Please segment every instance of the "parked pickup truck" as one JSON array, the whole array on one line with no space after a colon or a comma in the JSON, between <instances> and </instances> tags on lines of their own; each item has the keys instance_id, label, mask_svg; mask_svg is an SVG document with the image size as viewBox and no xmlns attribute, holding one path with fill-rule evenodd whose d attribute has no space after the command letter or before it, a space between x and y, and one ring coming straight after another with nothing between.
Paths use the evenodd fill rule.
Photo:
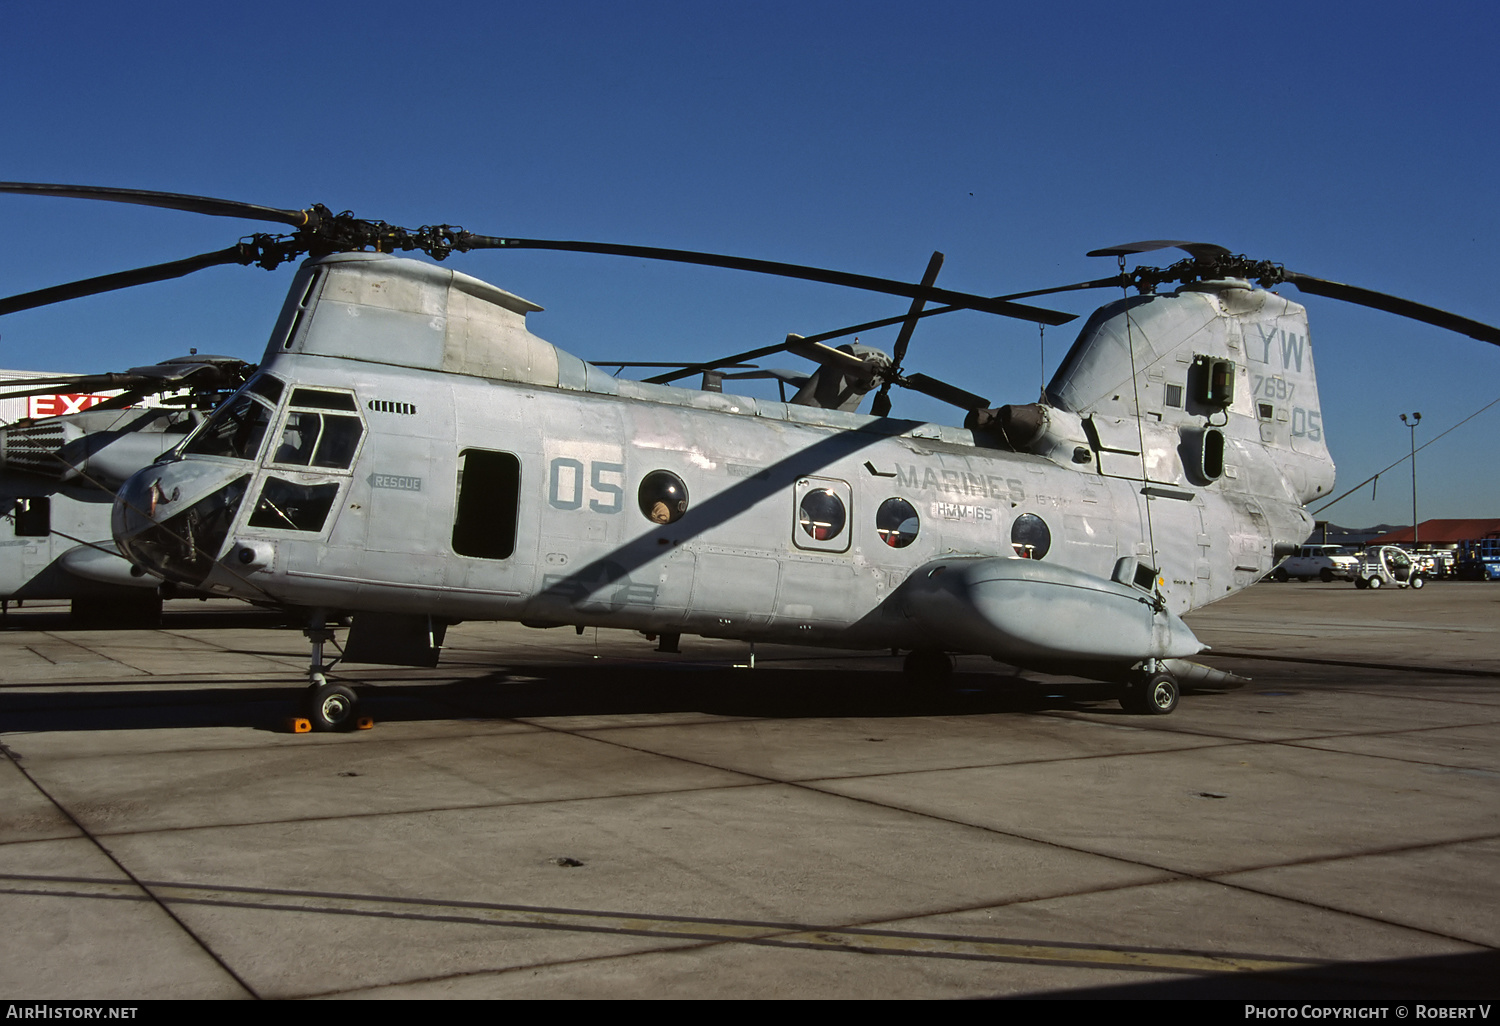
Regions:
<instances>
[{"instance_id":1,"label":"parked pickup truck","mask_svg":"<svg viewBox=\"0 0 1500 1026\"><path fill-rule=\"evenodd\" d=\"M1304 582L1316 578L1326 583L1336 579L1350 581L1355 580L1360 560L1353 556L1340 554L1338 545L1311 544L1302 546L1297 553L1289 557L1270 572L1271 579L1282 582L1295 578Z\"/></svg>"}]
</instances>

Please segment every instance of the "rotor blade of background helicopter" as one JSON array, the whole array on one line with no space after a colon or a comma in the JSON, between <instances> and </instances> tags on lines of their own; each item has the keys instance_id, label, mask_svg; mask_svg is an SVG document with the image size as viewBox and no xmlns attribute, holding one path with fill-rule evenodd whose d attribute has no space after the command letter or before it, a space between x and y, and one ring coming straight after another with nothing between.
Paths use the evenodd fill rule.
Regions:
<instances>
[{"instance_id":1,"label":"rotor blade of background helicopter","mask_svg":"<svg viewBox=\"0 0 1500 1026\"><path fill-rule=\"evenodd\" d=\"M147 396L154 394L158 390L152 387L147 387L127 391L118 396L108 399L89 408L95 411L104 411L122 409L130 406Z\"/></svg>"},{"instance_id":2,"label":"rotor blade of background helicopter","mask_svg":"<svg viewBox=\"0 0 1500 1026\"><path fill-rule=\"evenodd\" d=\"M894 280L787 263L664 248L571 241L502 238L462 233L453 247L461 251L476 249L541 249L615 255L719 267L800 279L913 298L921 296L953 305L1051 325L1060 325L1076 319L1074 315L942 289L925 289L919 285Z\"/></svg>"},{"instance_id":3,"label":"rotor blade of background helicopter","mask_svg":"<svg viewBox=\"0 0 1500 1026\"><path fill-rule=\"evenodd\" d=\"M907 314L902 323L892 354L892 371L898 374L900 370L918 319L927 301L925 294L914 298ZM932 256L922 278L921 285L924 289L931 289L944 261L944 255L940 252L935 251Z\"/></svg>"},{"instance_id":4,"label":"rotor blade of background helicopter","mask_svg":"<svg viewBox=\"0 0 1500 1026\"><path fill-rule=\"evenodd\" d=\"M720 359L692 365L676 365L679 369L644 379L642 383L668 384L679 379L708 371L732 366L739 363L786 351L789 343L783 342L739 353ZM818 336L810 336L803 341L816 342L822 339Z\"/></svg>"},{"instance_id":5,"label":"rotor blade of background helicopter","mask_svg":"<svg viewBox=\"0 0 1500 1026\"><path fill-rule=\"evenodd\" d=\"M1304 292L1329 298L1338 299L1402 316L1467 335L1474 339L1500 345L1500 328L1411 301L1358 287L1284 270L1281 275L1285 281Z\"/></svg>"},{"instance_id":6,"label":"rotor blade of background helicopter","mask_svg":"<svg viewBox=\"0 0 1500 1026\"><path fill-rule=\"evenodd\" d=\"M758 359L786 349L786 343L782 343L736 354L717 360L688 365L678 365L680 370L644 379L648 383L668 384L685 377L726 366L733 361ZM824 342L849 335L902 323L909 317L908 313L835 329L804 337L804 342ZM1006 295L992 298L1003 301L1063 292L1108 287L1119 287L1121 283L1117 276L1044 289ZM917 315L919 319L952 312L966 307L948 305L922 311Z\"/></svg>"},{"instance_id":7,"label":"rotor blade of background helicopter","mask_svg":"<svg viewBox=\"0 0 1500 1026\"><path fill-rule=\"evenodd\" d=\"M890 372L884 379L879 390L872 401L871 412L874 416L884 417L890 413L891 405L889 394L891 386L898 377L913 333L927 300L924 295L913 299L907 314L901 325L892 354ZM944 254L934 251L921 281L922 287L931 289L944 261Z\"/></svg>"},{"instance_id":8,"label":"rotor blade of background helicopter","mask_svg":"<svg viewBox=\"0 0 1500 1026\"><path fill-rule=\"evenodd\" d=\"M990 400L955 386L921 373L916 373L903 378L901 383L905 386L964 410L984 409L990 406Z\"/></svg>"},{"instance_id":9,"label":"rotor blade of background helicopter","mask_svg":"<svg viewBox=\"0 0 1500 1026\"><path fill-rule=\"evenodd\" d=\"M101 276L0 299L0 315L2 315L77 298L183 276L196 271L217 265L242 262L242 251L239 245L227 249L167 263Z\"/></svg>"},{"instance_id":10,"label":"rotor blade of background helicopter","mask_svg":"<svg viewBox=\"0 0 1500 1026\"><path fill-rule=\"evenodd\" d=\"M134 204L186 211L209 215L274 221L298 227L308 224L308 213L298 210L288 210L229 200L183 194L118 188L38 183L0 182L0 192L85 199Z\"/></svg>"},{"instance_id":11,"label":"rotor blade of background helicopter","mask_svg":"<svg viewBox=\"0 0 1500 1026\"><path fill-rule=\"evenodd\" d=\"M137 375L121 374L100 374L50 379L27 379L28 388L0 393L0 399L10 399L55 394L61 391L71 394L93 393L140 386L148 383L154 386L156 380L145 381Z\"/></svg>"}]
</instances>

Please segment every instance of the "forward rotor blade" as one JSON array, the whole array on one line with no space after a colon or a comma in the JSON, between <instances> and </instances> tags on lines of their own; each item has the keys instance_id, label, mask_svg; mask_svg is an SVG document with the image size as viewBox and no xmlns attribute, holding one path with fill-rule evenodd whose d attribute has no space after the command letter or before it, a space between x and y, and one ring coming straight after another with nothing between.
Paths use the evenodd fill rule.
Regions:
<instances>
[{"instance_id":1,"label":"forward rotor blade","mask_svg":"<svg viewBox=\"0 0 1500 1026\"><path fill-rule=\"evenodd\" d=\"M101 276L0 299L0 315L2 315L77 298L183 276L196 271L221 264L246 262L241 246L237 246L168 263Z\"/></svg>"},{"instance_id":2,"label":"forward rotor blade","mask_svg":"<svg viewBox=\"0 0 1500 1026\"><path fill-rule=\"evenodd\" d=\"M38 183L0 182L0 193L11 193L84 199L133 204L180 210L215 216L232 217L275 222L301 227L310 222L307 211L282 209L235 201L183 194L118 188Z\"/></svg>"},{"instance_id":3,"label":"forward rotor blade","mask_svg":"<svg viewBox=\"0 0 1500 1026\"><path fill-rule=\"evenodd\" d=\"M925 289L919 285L876 277L772 261L672 249L590 242L502 238L461 233L453 247L461 251L473 249L540 249L614 255L718 267L819 282L915 299L920 297L953 305L1056 326L1077 319L1074 315L942 289Z\"/></svg>"},{"instance_id":4,"label":"forward rotor blade","mask_svg":"<svg viewBox=\"0 0 1500 1026\"><path fill-rule=\"evenodd\" d=\"M1195 258L1207 258L1229 256L1232 251L1216 244L1174 240L1151 240L1135 242L1091 251L1085 254L1090 257L1111 256L1127 256L1169 248L1179 248Z\"/></svg>"},{"instance_id":5,"label":"forward rotor blade","mask_svg":"<svg viewBox=\"0 0 1500 1026\"><path fill-rule=\"evenodd\" d=\"M1307 293L1342 300L1402 316L1460 333L1481 341L1500 346L1500 329L1493 326L1418 303L1371 290L1318 278L1287 270L1281 274L1284 281Z\"/></svg>"}]
</instances>

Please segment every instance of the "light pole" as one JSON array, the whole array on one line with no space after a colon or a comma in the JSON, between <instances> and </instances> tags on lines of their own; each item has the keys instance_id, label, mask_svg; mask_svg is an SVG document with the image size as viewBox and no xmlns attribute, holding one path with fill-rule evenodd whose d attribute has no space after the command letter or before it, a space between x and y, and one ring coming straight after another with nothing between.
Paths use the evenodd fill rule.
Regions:
<instances>
[{"instance_id":1,"label":"light pole","mask_svg":"<svg viewBox=\"0 0 1500 1026\"><path fill-rule=\"evenodd\" d=\"M1414 412L1410 421L1405 413L1400 414L1400 419L1409 428L1411 439L1412 506L1413 512L1413 547L1415 548L1419 541L1418 532L1417 505L1417 484L1415 454L1415 430L1422 417L1421 412Z\"/></svg>"}]
</instances>

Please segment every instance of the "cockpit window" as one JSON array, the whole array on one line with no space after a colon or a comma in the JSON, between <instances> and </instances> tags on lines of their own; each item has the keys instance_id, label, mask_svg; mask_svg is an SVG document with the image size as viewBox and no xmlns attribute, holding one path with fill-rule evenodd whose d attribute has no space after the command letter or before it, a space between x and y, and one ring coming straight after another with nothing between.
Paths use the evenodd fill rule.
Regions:
<instances>
[{"instance_id":1,"label":"cockpit window","mask_svg":"<svg viewBox=\"0 0 1500 1026\"><path fill-rule=\"evenodd\" d=\"M252 460L258 456L271 416L271 409L250 394L243 392L216 410L206 425L187 445L185 452L189 454L227 457Z\"/></svg>"},{"instance_id":2,"label":"cockpit window","mask_svg":"<svg viewBox=\"0 0 1500 1026\"><path fill-rule=\"evenodd\" d=\"M362 432L362 422L356 417L292 410L288 415L273 459L274 463L330 469L347 469L352 463Z\"/></svg>"},{"instance_id":3,"label":"cockpit window","mask_svg":"<svg viewBox=\"0 0 1500 1026\"><path fill-rule=\"evenodd\" d=\"M338 491L337 483L307 485L272 477L267 480L249 522L250 527L316 532L321 531Z\"/></svg>"},{"instance_id":4,"label":"cockpit window","mask_svg":"<svg viewBox=\"0 0 1500 1026\"><path fill-rule=\"evenodd\" d=\"M267 374L261 374L252 378L247 385L248 390L264 397L273 405L279 401L283 390L282 382L278 379Z\"/></svg>"},{"instance_id":5,"label":"cockpit window","mask_svg":"<svg viewBox=\"0 0 1500 1026\"><path fill-rule=\"evenodd\" d=\"M302 388L296 388L293 393L291 405L298 407L306 407L318 409L341 410L353 411L357 409L353 396L346 393Z\"/></svg>"}]
</instances>

